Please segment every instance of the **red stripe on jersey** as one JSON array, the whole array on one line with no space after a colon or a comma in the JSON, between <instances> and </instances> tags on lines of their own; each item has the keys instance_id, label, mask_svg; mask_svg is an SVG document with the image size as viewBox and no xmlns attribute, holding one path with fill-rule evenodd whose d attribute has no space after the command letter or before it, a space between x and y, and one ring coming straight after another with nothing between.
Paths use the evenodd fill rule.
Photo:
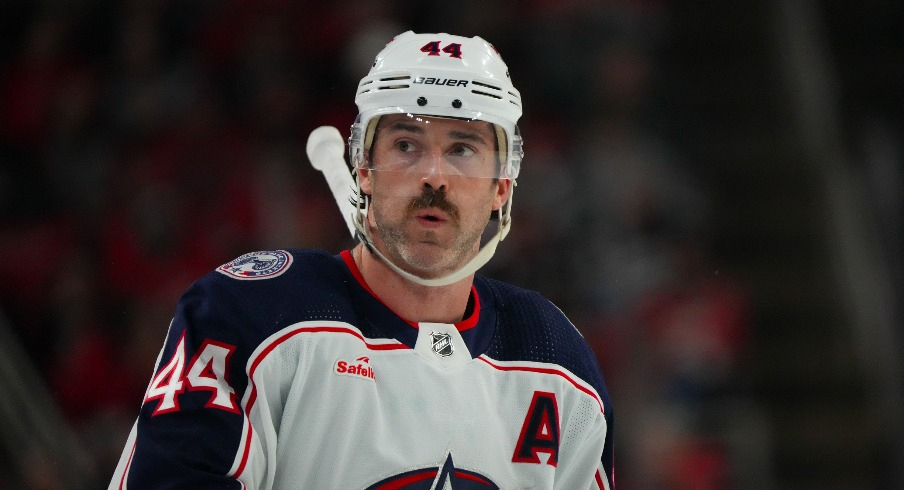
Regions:
<instances>
[{"instance_id":1,"label":"red stripe on jersey","mask_svg":"<svg viewBox=\"0 0 904 490\"><path fill-rule=\"evenodd\" d=\"M365 280L351 254L351 250L345 250L340 253L340 255L349 270L362 287L373 296L379 300L380 299L371 289Z\"/></svg>"},{"instance_id":2,"label":"red stripe on jersey","mask_svg":"<svg viewBox=\"0 0 904 490\"><path fill-rule=\"evenodd\" d=\"M598 395L591 390L583 386L566 373L561 371L549 368L543 368L532 366L506 366L495 364L482 354L477 358L494 368L503 371L521 371L557 375L567 380L575 387L579 390L593 397L598 403L602 413L605 414L603 404Z\"/></svg>"},{"instance_id":3,"label":"red stripe on jersey","mask_svg":"<svg viewBox=\"0 0 904 490\"><path fill-rule=\"evenodd\" d=\"M246 411L245 418L248 423L248 430L244 446L242 459L238 468L233 476L237 481L244 470L247 463L250 452L251 443L253 428L247 412ZM248 398L250 404L250 400L256 399L256 393L252 392L252 396Z\"/></svg>"},{"instance_id":4,"label":"red stripe on jersey","mask_svg":"<svg viewBox=\"0 0 904 490\"><path fill-rule=\"evenodd\" d=\"M251 389L245 411L248 422L248 431L240 464L234 475L237 480L244 470L250 453L252 432L252 427L249 414L256 400L257 392L253 377L256 370L263 360L277 347L289 339L299 334L306 333L340 333L349 334L359 339L371 350L390 350L409 349L409 347L399 342L387 344L375 344L368 342L366 338L358 332L348 327L328 326L314 326L310 327L301 327L291 330L279 337L271 343L254 359L248 372L249 381L251 385Z\"/></svg>"},{"instance_id":5,"label":"red stripe on jersey","mask_svg":"<svg viewBox=\"0 0 904 490\"><path fill-rule=\"evenodd\" d=\"M413 327L418 328L417 323L405 319L399 315L385 304L379 296L372 290L364 279L362 274L356 264L349 250L345 250L340 253L340 255L349 270L362 287L388 309L401 319Z\"/></svg>"},{"instance_id":6,"label":"red stripe on jersey","mask_svg":"<svg viewBox=\"0 0 904 490\"><path fill-rule=\"evenodd\" d=\"M137 436L133 445L127 462L123 471L123 474L119 485L119 489L122 490L125 486L125 485L130 468L131 464L137 445Z\"/></svg>"},{"instance_id":7,"label":"red stripe on jersey","mask_svg":"<svg viewBox=\"0 0 904 490\"><path fill-rule=\"evenodd\" d=\"M472 283L471 290L471 295L474 299L474 305L470 316L455 324L456 327L460 332L471 329L477 325L479 319L481 307L479 297L476 289Z\"/></svg>"},{"instance_id":8,"label":"red stripe on jersey","mask_svg":"<svg viewBox=\"0 0 904 490\"><path fill-rule=\"evenodd\" d=\"M397 490L402 489L414 483L436 478L438 472L434 469L432 470L427 470L404 477L377 487L376 490Z\"/></svg>"},{"instance_id":9,"label":"red stripe on jersey","mask_svg":"<svg viewBox=\"0 0 904 490\"><path fill-rule=\"evenodd\" d=\"M456 471L455 474L456 478L479 482L481 484L489 486L492 483L481 477L467 473L461 472Z\"/></svg>"},{"instance_id":10,"label":"red stripe on jersey","mask_svg":"<svg viewBox=\"0 0 904 490\"><path fill-rule=\"evenodd\" d=\"M599 489L601 490L605 490L599 470L597 470L595 474L596 483L597 483Z\"/></svg>"}]
</instances>

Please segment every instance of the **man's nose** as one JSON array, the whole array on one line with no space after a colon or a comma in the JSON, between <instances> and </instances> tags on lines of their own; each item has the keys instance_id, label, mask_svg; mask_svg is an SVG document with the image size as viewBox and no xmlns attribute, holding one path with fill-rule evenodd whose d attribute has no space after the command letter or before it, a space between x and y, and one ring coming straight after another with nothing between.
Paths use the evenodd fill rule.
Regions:
<instances>
[{"instance_id":1,"label":"man's nose","mask_svg":"<svg viewBox=\"0 0 904 490\"><path fill-rule=\"evenodd\" d=\"M437 190L446 188L448 184L448 162L446 162L443 152L437 149L429 152L424 157L421 182L424 186Z\"/></svg>"}]
</instances>

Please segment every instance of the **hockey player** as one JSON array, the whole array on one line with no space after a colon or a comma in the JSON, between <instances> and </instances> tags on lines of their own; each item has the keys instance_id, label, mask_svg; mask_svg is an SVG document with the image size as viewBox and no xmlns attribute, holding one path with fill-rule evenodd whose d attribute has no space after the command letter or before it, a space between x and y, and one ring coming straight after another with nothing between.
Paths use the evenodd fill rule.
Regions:
<instances>
[{"instance_id":1,"label":"hockey player","mask_svg":"<svg viewBox=\"0 0 904 490\"><path fill-rule=\"evenodd\" d=\"M511 225L512 194L522 155L517 123L522 111L520 97L498 52L481 38L407 32L394 38L378 55L370 72L359 84L356 100L360 112L349 137L349 153L358 190L352 220L361 244L337 255L307 250L274 250L246 254L216 269L192 285L179 302L143 404L109 488L360 489L611 489L613 476L612 407L595 358L579 333L558 308L536 293L476 275Z\"/></svg>"}]
</instances>

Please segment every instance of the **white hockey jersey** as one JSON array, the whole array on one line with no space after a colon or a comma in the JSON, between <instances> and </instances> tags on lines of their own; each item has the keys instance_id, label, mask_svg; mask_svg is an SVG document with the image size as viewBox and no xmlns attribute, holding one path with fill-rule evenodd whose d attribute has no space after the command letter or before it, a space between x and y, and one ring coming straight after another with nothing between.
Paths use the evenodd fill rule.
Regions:
<instances>
[{"instance_id":1,"label":"white hockey jersey","mask_svg":"<svg viewBox=\"0 0 904 490\"><path fill-rule=\"evenodd\" d=\"M612 489L612 408L596 360L579 333L556 307L536 293L478 276L474 279L468 317L458 324L413 323L400 318L371 293L347 251L337 256L318 251L282 250L246 254L198 280L181 298L143 404L109 488L340 489Z\"/></svg>"}]
</instances>

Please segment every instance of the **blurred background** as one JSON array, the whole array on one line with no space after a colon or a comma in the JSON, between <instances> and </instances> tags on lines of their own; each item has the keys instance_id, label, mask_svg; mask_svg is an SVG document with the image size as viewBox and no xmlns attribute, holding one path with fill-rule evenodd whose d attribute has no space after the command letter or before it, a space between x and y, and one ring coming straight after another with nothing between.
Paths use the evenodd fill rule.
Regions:
<instances>
[{"instance_id":1,"label":"blurred background","mask_svg":"<svg viewBox=\"0 0 904 490\"><path fill-rule=\"evenodd\" d=\"M318 125L335 125L346 136L356 113L354 91L375 55L392 36L406 30L482 36L499 48L524 99L523 131L526 155L515 201L513 230L483 273L541 291L564 309L595 349L616 408L616 475L620 489L904 489L904 392L902 327L904 139L904 4L899 1L770 0L758 2L671 2L663 0L484 0L480 2L224 0L2 1L0 9L0 489L104 488L132 425L178 297L195 278L243 253L267 248L314 247L337 252L353 245L327 187L303 154L308 133Z\"/></svg>"}]
</instances>

